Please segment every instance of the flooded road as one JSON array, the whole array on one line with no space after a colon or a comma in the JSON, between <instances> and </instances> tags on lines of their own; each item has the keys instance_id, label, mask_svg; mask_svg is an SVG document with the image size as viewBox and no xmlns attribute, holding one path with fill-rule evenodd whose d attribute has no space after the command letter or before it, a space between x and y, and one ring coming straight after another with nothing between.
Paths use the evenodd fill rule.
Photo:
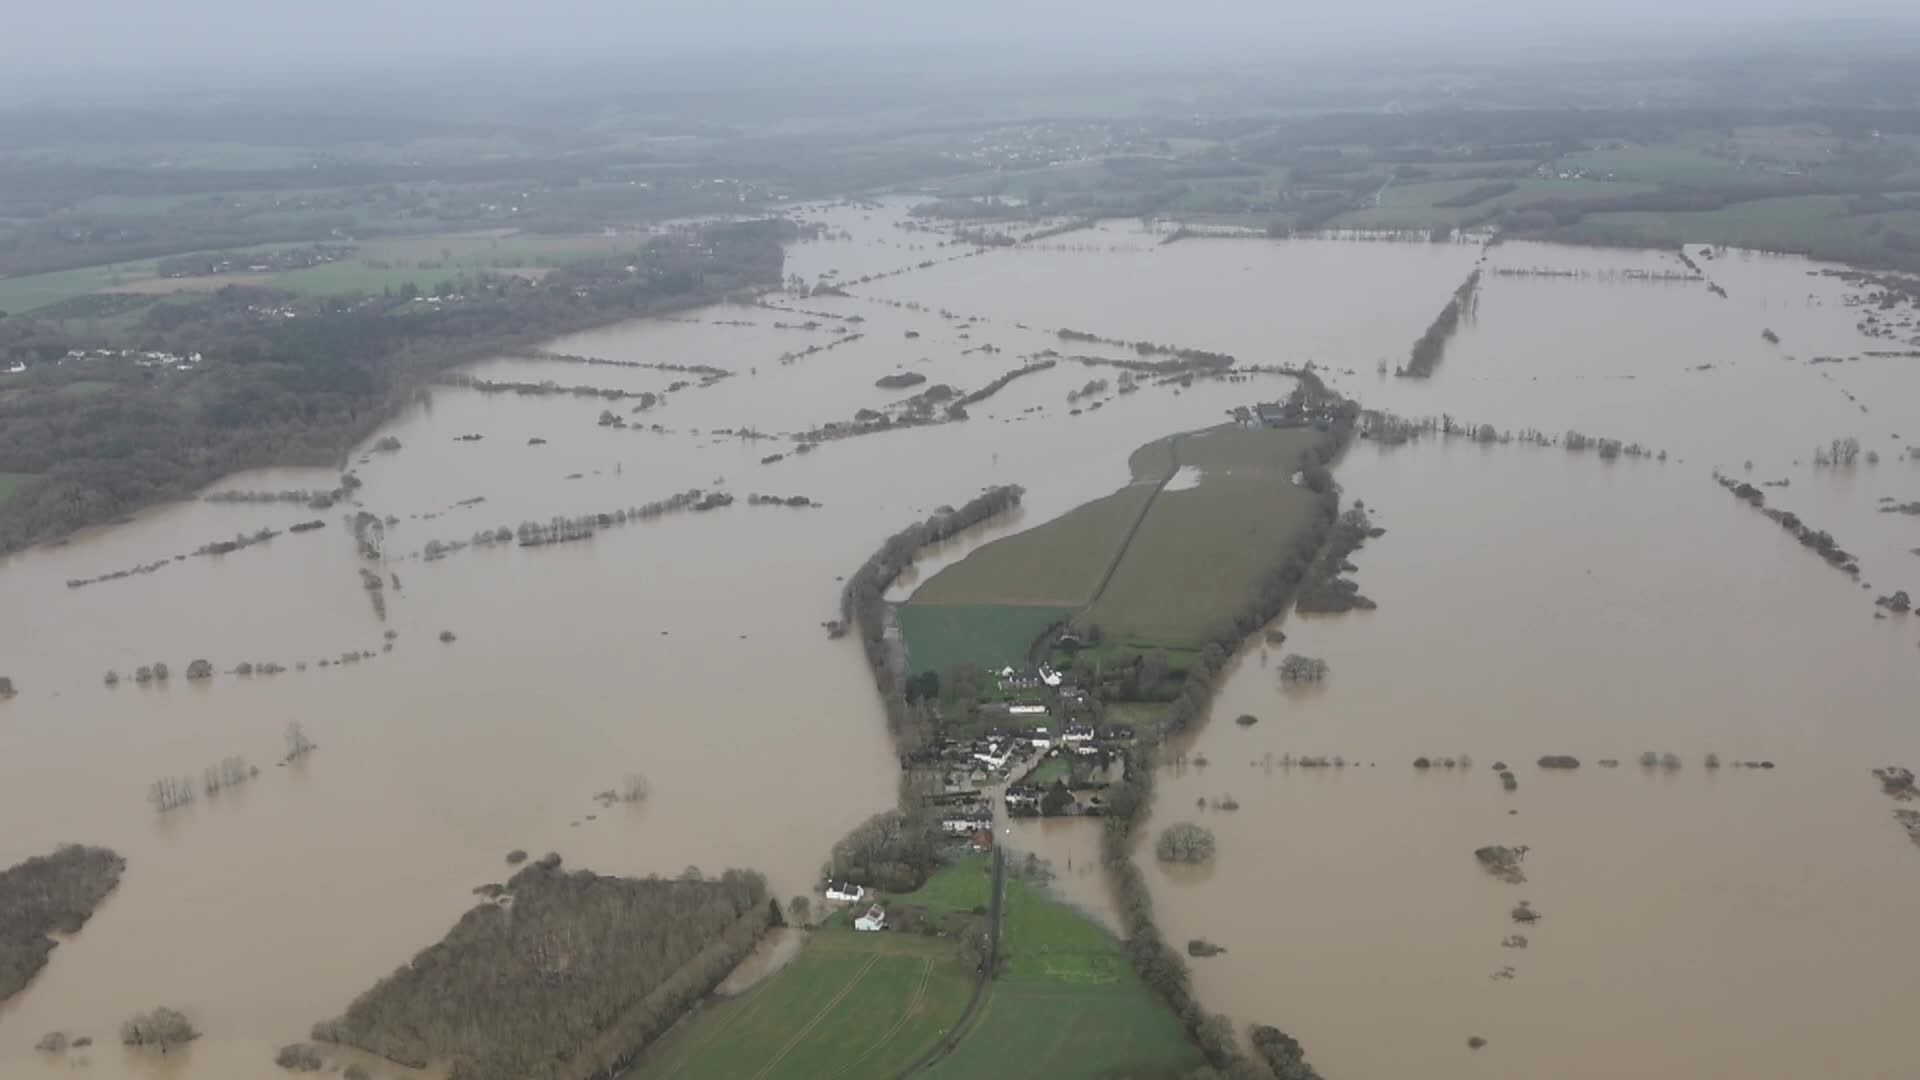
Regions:
<instances>
[{"instance_id":1,"label":"flooded road","mask_svg":"<svg viewBox=\"0 0 1920 1080\"><path fill-rule=\"evenodd\" d=\"M873 383L903 370L970 391L1050 350L1126 356L1109 346L1065 347L1057 328L1234 353L1244 364L1318 363L1370 407L1458 414L1506 428L1579 426L1672 449L1675 461L1605 463L1535 446L1356 448L1338 474L1391 531L1355 557L1379 612L1294 624L1288 646L1329 660L1333 681L1309 697L1284 697L1255 652L1224 690L1216 714L1258 713L1254 729L1211 722L1194 742L1214 763L1163 779L1164 819L1229 790L1243 809L1206 815L1223 853L1210 877L1175 882L1152 871L1168 938L1206 936L1231 950L1194 966L1205 1005L1288 1029L1329 1075L1556 1075L1642 1074L1799 1076L1820 1047L1864 1077L1920 1048L1894 1011L1912 954L1895 922L1920 866L1864 770L1920 751L1905 719L1917 694L1913 623L1873 620L1867 594L1709 480L1713 464L1793 475L1777 498L1854 549L1875 586L1920 579L1915 518L1875 513L1879 494L1920 498L1920 468L1891 461L1842 476L1792 466L1820 441L1866 427L1827 373L1874 407L1874 425L1920 437L1915 370L1864 361L1839 372L1798 363L1851 331L1836 284L1791 263L1715 263L1729 300L1687 285L1492 277L1473 320L1429 383L1380 379L1480 255L1477 244L1208 240L1160 246L1134 225L1109 225L975 258L906 223L899 201L806 211L845 237L796 244L787 269L812 282L907 270L836 295L724 306L562 338L552 352L732 371L710 387L677 372L503 357L470 369L477 377L665 393L661 405L441 388L385 429L403 448L356 466L361 507L384 518L385 622L375 616L343 513L290 504L182 504L1 564L0 656L22 692L0 712L0 865L75 840L115 847L130 863L120 889L0 1015L0 1076L54 1076L73 1064L29 1049L49 1029L93 1035L90 1076L254 1078L273 1054L444 932L515 847L614 874L757 867L782 897L810 891L833 840L895 798L894 756L858 645L825 637L844 576L899 527L996 483L1025 485L1024 507L923 559L920 573L1125 484L1132 449L1290 389L1283 377L1153 388L1071 413L1066 394L1114 371L1070 362L1014 381L958 423L831 441L798 455L789 436L911 395ZM648 503L693 488L730 492L733 506L668 514L553 547L474 546L428 562L427 542ZM1084 822L1020 825L1014 843L1050 858L1062 893L1101 912L1096 835ZM162 1002L186 1010L206 1036L160 1063L114 1046L119 1021ZM262 767L244 786L161 816L144 799L155 778L190 775L232 753ZM77 590L63 584L316 517L326 528ZM1486 766L1551 753L1622 757L1621 769L1552 776L1521 765L1519 792L1505 796ZM1526 886L1500 885L1471 862L1482 843L1533 844ZM276 470L227 479L218 490L331 489L334 471ZM1340 753L1376 766L1323 775L1248 764L1284 753ZM1526 951L1501 949L1511 903L1524 894L1547 915ZM592 798L636 771L651 781L644 804L603 807ZM1489 260L1659 259L1511 246ZM1778 761L1773 772L1700 769L1706 751ZM1683 771L1647 777L1631 762L1643 748L1682 753ZM1473 771L1414 775L1420 754L1472 753ZM276 767L293 720L320 746L296 765ZM166 686L101 685L157 660L174 670ZM752 493L810 496L818 509L749 506ZM273 677L227 674L241 660L286 665ZM222 672L204 685L181 677L202 656Z\"/></svg>"}]
</instances>

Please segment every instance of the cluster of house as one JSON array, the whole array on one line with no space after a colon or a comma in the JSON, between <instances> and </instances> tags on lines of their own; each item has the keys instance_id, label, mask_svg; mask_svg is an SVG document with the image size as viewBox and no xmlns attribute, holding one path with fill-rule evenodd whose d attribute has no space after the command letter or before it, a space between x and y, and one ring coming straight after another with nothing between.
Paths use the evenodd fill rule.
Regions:
<instances>
[{"instance_id":1,"label":"cluster of house","mask_svg":"<svg viewBox=\"0 0 1920 1080\"><path fill-rule=\"evenodd\" d=\"M202 354L197 352L184 356L167 352L118 349L76 349L68 350L60 362L96 360L111 361L117 360L124 361L129 360L137 367L176 370L192 370L203 361Z\"/></svg>"}]
</instances>

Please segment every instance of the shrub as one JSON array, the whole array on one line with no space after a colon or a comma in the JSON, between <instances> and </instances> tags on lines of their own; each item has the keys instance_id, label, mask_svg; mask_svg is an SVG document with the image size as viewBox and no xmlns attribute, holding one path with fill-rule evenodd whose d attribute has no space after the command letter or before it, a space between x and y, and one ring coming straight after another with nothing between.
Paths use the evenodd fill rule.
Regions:
<instances>
[{"instance_id":1,"label":"shrub","mask_svg":"<svg viewBox=\"0 0 1920 1080\"><path fill-rule=\"evenodd\" d=\"M42 1037L35 1045L36 1050L48 1053L58 1053L67 1049L69 1045L68 1038L64 1032L54 1031Z\"/></svg>"},{"instance_id":2,"label":"shrub","mask_svg":"<svg viewBox=\"0 0 1920 1080\"><path fill-rule=\"evenodd\" d=\"M528 857L528 853L522 849L515 849L507 854L506 861L508 865L517 865L525 861Z\"/></svg>"},{"instance_id":3,"label":"shrub","mask_svg":"<svg viewBox=\"0 0 1920 1080\"><path fill-rule=\"evenodd\" d=\"M324 1065L321 1055L315 1047L307 1043L293 1043L282 1047L275 1056L275 1063L281 1068L293 1071L308 1072L320 1070Z\"/></svg>"},{"instance_id":4,"label":"shrub","mask_svg":"<svg viewBox=\"0 0 1920 1080\"><path fill-rule=\"evenodd\" d=\"M169 1047L187 1042L199 1037L199 1033L183 1013L162 1005L146 1013L138 1014L124 1022L121 1029L121 1041L128 1046L157 1046L164 1051Z\"/></svg>"},{"instance_id":5,"label":"shrub","mask_svg":"<svg viewBox=\"0 0 1920 1080\"><path fill-rule=\"evenodd\" d=\"M1215 854L1215 838L1211 831L1201 826L1191 823L1182 822L1170 826L1162 832L1156 844L1156 855L1161 861L1191 864L1198 864L1211 861Z\"/></svg>"},{"instance_id":6,"label":"shrub","mask_svg":"<svg viewBox=\"0 0 1920 1080\"><path fill-rule=\"evenodd\" d=\"M1571 769L1578 768L1580 764L1578 759L1570 755L1547 755L1539 758L1537 764L1543 769Z\"/></svg>"},{"instance_id":7,"label":"shrub","mask_svg":"<svg viewBox=\"0 0 1920 1080\"><path fill-rule=\"evenodd\" d=\"M1241 714L1236 718L1236 722L1239 726L1246 727L1252 726L1258 722L1258 717L1251 714Z\"/></svg>"},{"instance_id":8,"label":"shrub","mask_svg":"<svg viewBox=\"0 0 1920 1080\"><path fill-rule=\"evenodd\" d=\"M372 1074L362 1065L356 1063L347 1066L343 1074L344 1080L371 1080Z\"/></svg>"}]
</instances>

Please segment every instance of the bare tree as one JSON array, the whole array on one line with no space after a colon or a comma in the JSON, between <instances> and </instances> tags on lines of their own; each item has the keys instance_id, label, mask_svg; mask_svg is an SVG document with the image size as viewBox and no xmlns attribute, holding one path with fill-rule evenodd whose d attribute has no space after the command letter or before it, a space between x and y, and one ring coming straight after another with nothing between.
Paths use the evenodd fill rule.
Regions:
<instances>
[{"instance_id":1,"label":"bare tree","mask_svg":"<svg viewBox=\"0 0 1920 1080\"><path fill-rule=\"evenodd\" d=\"M296 720L289 723L285 733L287 749L285 761L290 762L297 760L316 749L316 745L308 738L300 721Z\"/></svg>"},{"instance_id":2,"label":"bare tree","mask_svg":"<svg viewBox=\"0 0 1920 1080\"><path fill-rule=\"evenodd\" d=\"M635 803L643 801L648 797L650 787L646 778L643 774L636 772L627 774L623 782L620 794L621 801L628 803Z\"/></svg>"}]
</instances>

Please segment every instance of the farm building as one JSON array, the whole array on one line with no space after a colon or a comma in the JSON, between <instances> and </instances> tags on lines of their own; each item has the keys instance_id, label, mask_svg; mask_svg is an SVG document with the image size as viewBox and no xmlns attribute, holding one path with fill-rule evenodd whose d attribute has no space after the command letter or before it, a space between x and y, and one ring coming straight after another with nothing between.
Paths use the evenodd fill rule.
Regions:
<instances>
[{"instance_id":1,"label":"farm building","mask_svg":"<svg viewBox=\"0 0 1920 1080\"><path fill-rule=\"evenodd\" d=\"M885 929L886 923L886 913L880 905L876 904L869 908L867 912L854 920L854 928L858 931L877 931Z\"/></svg>"}]
</instances>

